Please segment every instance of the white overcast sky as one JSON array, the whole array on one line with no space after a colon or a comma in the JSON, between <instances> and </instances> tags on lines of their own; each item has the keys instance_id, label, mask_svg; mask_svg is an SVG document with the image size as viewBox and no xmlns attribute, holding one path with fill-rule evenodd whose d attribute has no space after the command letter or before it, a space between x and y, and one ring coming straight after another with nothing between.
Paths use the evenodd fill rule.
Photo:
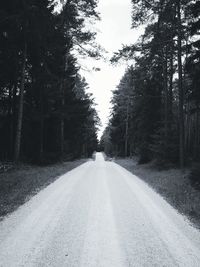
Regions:
<instances>
[{"instance_id":1,"label":"white overcast sky","mask_svg":"<svg viewBox=\"0 0 200 267\"><path fill-rule=\"evenodd\" d=\"M101 21L97 23L96 27L98 30L97 38L97 42L105 48L108 52L108 58L112 56L113 52L116 51L122 47L122 44L127 44L134 43L138 38L141 32L131 29L131 0L99 0L99 6L98 10L100 13ZM110 112L110 102L112 94L112 90L114 90L118 84L127 66L126 65L120 66L115 67L111 66L109 62L97 61L85 59L82 63L86 66L90 68L94 67L98 67L102 70L98 72L93 71L89 72L86 71L82 72L90 86L90 90L93 94L97 105L97 110L102 123L101 129L99 133L99 137L100 137L107 123Z\"/></svg>"}]
</instances>

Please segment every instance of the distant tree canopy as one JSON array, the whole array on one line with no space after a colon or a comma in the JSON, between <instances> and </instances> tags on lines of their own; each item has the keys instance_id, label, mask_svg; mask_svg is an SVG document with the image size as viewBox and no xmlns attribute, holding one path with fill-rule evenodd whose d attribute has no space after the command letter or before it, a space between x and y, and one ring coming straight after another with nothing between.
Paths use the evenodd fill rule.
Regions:
<instances>
[{"instance_id":1,"label":"distant tree canopy","mask_svg":"<svg viewBox=\"0 0 200 267\"><path fill-rule=\"evenodd\" d=\"M100 19L96 10L97 0L61 1L62 7L60 13L55 13L55 1L49 0L12 0L1 3L0 18L0 118L0 159L6 159L25 160L37 162L45 162L91 155L97 144L97 129L99 122L92 96L87 93L88 84L80 75L76 56L79 52L84 56L100 57L99 50L95 42L95 33L86 29L86 21Z\"/></svg>"},{"instance_id":2,"label":"distant tree canopy","mask_svg":"<svg viewBox=\"0 0 200 267\"><path fill-rule=\"evenodd\" d=\"M163 162L168 162L179 163L182 168L188 160L196 161L200 159L200 102L200 42L199 38L200 28L199 18L200 12L200 1L170 0L147 1L137 0L132 0L132 26L136 27L144 25L145 29L144 33L136 44L123 47L113 55L111 62L116 63L121 60L132 61L132 66L128 67L118 87L113 93L113 97L112 101L113 105L111 117L108 126L103 135L101 142L106 152L113 155L123 156L138 155L141 163L156 159Z\"/></svg>"}]
</instances>

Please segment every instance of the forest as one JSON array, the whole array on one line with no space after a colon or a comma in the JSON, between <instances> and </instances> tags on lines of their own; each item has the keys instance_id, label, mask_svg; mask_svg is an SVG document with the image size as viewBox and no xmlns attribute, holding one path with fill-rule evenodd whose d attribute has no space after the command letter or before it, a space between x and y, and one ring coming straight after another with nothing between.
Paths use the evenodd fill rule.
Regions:
<instances>
[{"instance_id":1,"label":"forest","mask_svg":"<svg viewBox=\"0 0 200 267\"><path fill-rule=\"evenodd\" d=\"M184 0L164 0L154 1L132 0L132 28L140 28L145 29L136 44L129 45L125 45L118 51L113 56L111 60L112 64L117 64L121 62L131 62L127 68L117 87L113 92L112 103L112 110L109 122L105 130L101 140L101 146L108 155L126 157L135 155L139 157L139 163L146 163L153 159L157 160L160 164L165 163L177 164L182 168L192 162L199 162L200 158L200 40L199 36L200 32L200 1Z\"/></svg>"},{"instance_id":2,"label":"forest","mask_svg":"<svg viewBox=\"0 0 200 267\"><path fill-rule=\"evenodd\" d=\"M13 0L2 3L0 11L0 141L0 160L24 161L33 162L52 162L62 159L73 159L83 156L89 157L98 147L97 133L100 122L95 106L94 98L88 91L87 81L81 76L78 56L91 57L97 59L101 57L101 50L95 41L96 32L87 27L88 23L93 23L100 19L97 10L98 0L65 1L41 0ZM113 92L112 102L112 110L109 121L100 142L101 148L108 155L125 157L137 155L140 163L145 163L153 159L163 162L178 164L182 169L187 163L200 161L200 13L200 1L186 0L147 0L132 0L132 28L143 29L143 33L135 44L123 45L120 50L116 51L111 59L113 65L126 62L128 66L117 87Z\"/></svg>"},{"instance_id":3,"label":"forest","mask_svg":"<svg viewBox=\"0 0 200 267\"><path fill-rule=\"evenodd\" d=\"M88 91L87 81L80 75L80 67L77 60L79 56L98 58L100 50L95 42L95 33L86 28L88 21L93 22L99 20L99 15L96 10L97 6L97 0L65 1L39 0L13 0L2 2L0 12L0 160L22 161L34 163L45 163L57 161L63 159L72 159L84 156L89 157L97 147L97 133L99 122L93 97Z\"/></svg>"}]
</instances>

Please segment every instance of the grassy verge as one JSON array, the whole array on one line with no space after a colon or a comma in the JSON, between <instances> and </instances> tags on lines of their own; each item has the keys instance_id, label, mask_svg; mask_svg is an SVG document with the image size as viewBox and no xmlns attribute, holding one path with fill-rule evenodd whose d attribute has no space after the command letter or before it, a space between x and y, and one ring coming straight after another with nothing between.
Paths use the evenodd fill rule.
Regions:
<instances>
[{"instance_id":1,"label":"grassy verge","mask_svg":"<svg viewBox=\"0 0 200 267\"><path fill-rule=\"evenodd\" d=\"M38 166L23 165L19 166L7 171L0 174L0 220L7 214L12 212L28 200L39 191L44 188L57 179L63 174L73 169L86 162L86 159L76 160L76 161L61 163L49 166L42 167Z\"/></svg>"},{"instance_id":2,"label":"grassy verge","mask_svg":"<svg viewBox=\"0 0 200 267\"><path fill-rule=\"evenodd\" d=\"M132 159L116 159L115 162L128 170L150 185L154 190L160 194L173 206L182 214L187 216L190 220L196 227L200 228L200 191L192 186L190 178L189 179L190 173L188 169L182 172L178 169L159 170L152 163L148 164L137 165Z\"/></svg>"}]
</instances>

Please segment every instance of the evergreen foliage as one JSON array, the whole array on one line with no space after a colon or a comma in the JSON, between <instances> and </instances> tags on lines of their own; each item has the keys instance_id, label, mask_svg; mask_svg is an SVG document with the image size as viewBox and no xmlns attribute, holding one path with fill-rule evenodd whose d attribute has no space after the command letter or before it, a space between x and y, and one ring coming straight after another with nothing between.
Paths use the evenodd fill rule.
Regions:
<instances>
[{"instance_id":1,"label":"evergreen foliage","mask_svg":"<svg viewBox=\"0 0 200 267\"><path fill-rule=\"evenodd\" d=\"M147 1L139 0L132 0L132 27L138 27L144 24L145 28L144 33L134 45L125 45L117 52L115 52L110 62L115 63L121 60L131 60L133 65L127 69L122 80L125 80L126 86L128 90L120 84L113 95L113 108L109 124L103 136L102 143L107 150L106 144L109 143L109 153L122 156L128 156L137 154L141 163L154 159L164 162L168 162L179 163L182 168L189 159L194 161L199 160L200 150L200 122L199 109L200 67L199 62L200 48L199 35L200 25L199 21L200 9L200 1L170 0ZM132 84L130 84L126 78L129 73ZM123 101L124 95L129 101ZM125 148L128 138L128 149ZM108 138L109 142L104 139Z\"/></svg>"},{"instance_id":2,"label":"evergreen foliage","mask_svg":"<svg viewBox=\"0 0 200 267\"><path fill-rule=\"evenodd\" d=\"M80 76L77 60L74 54L81 53L87 56L99 57L94 41L95 33L87 30L85 24L88 19L92 20L99 19L96 9L98 3L94 0L70 1L63 1L61 11L55 14L55 1L47 0L16 0L14 1L6 1L1 4L0 17L0 103L0 158L4 160L11 159L38 162L49 162L83 156L90 156L97 145L97 131L98 117L96 113L92 96L86 93L87 84Z\"/></svg>"}]
</instances>

